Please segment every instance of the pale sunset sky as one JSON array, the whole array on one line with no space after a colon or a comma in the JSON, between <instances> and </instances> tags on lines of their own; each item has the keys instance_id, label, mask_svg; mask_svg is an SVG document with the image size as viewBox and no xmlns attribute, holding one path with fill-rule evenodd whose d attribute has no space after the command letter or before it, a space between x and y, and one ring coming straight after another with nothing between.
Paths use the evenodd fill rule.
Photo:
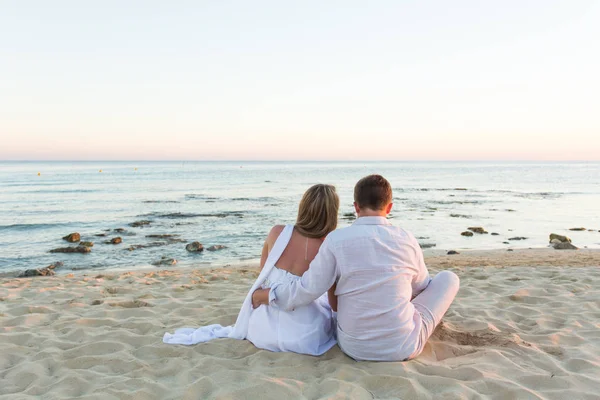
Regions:
<instances>
[{"instance_id":1,"label":"pale sunset sky","mask_svg":"<svg viewBox=\"0 0 600 400\"><path fill-rule=\"evenodd\" d=\"M120 1L0 0L0 160L531 160L600 160L600 1L509 0L499 1Z\"/></svg>"}]
</instances>

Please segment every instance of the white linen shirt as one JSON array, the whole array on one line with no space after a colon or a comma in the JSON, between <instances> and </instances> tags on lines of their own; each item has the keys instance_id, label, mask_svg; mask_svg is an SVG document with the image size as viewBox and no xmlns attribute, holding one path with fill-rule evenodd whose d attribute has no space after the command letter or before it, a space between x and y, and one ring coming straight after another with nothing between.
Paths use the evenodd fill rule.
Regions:
<instances>
[{"instance_id":1,"label":"white linen shirt","mask_svg":"<svg viewBox=\"0 0 600 400\"><path fill-rule=\"evenodd\" d=\"M268 304L288 311L311 302L318 298L337 282L335 293L338 297L337 329L339 346L348 355L357 360L390 361L406 360L418 349L422 320L410 300L428 286L431 279L425 265L421 248L412 234L398 227L392 226L385 217L360 217L351 226L331 232L322 244L318 253L300 280L272 285Z\"/></svg>"}]
</instances>

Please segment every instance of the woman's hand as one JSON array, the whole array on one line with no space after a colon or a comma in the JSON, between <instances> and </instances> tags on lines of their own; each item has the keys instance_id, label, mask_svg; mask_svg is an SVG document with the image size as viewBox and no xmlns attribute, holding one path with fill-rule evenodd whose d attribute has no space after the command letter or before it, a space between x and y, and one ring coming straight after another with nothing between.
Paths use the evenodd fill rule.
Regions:
<instances>
[{"instance_id":1,"label":"woman's hand","mask_svg":"<svg viewBox=\"0 0 600 400\"><path fill-rule=\"evenodd\" d=\"M254 309L258 308L261 305L268 305L268 302L270 289L257 289L252 295L252 305Z\"/></svg>"}]
</instances>

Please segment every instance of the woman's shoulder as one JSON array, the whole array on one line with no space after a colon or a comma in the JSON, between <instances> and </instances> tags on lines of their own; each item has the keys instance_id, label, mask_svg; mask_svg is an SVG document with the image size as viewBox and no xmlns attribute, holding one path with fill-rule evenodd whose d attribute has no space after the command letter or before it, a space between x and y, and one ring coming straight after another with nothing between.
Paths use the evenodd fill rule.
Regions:
<instances>
[{"instance_id":1,"label":"woman's shoulder","mask_svg":"<svg viewBox=\"0 0 600 400\"><path fill-rule=\"evenodd\" d=\"M285 227L285 225L276 225L271 228L271 229L267 237L267 241L270 243L274 243L277 239Z\"/></svg>"}]
</instances>

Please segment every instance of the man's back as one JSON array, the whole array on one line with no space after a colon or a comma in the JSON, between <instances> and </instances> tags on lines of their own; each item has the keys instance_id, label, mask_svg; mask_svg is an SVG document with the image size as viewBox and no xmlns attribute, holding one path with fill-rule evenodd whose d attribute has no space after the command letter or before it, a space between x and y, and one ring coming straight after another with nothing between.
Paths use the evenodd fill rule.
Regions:
<instances>
[{"instance_id":1,"label":"man's back","mask_svg":"<svg viewBox=\"0 0 600 400\"><path fill-rule=\"evenodd\" d=\"M384 217L361 217L352 226L333 232L327 239L328 245L335 259L337 280L338 312L338 341L344 352L356 359L383 360L396 360L408 358L417 348L418 337L421 327L421 318L415 318L415 311L410 299L426 287L430 280L428 272L423 261L422 252L414 236L400 228L392 226Z\"/></svg>"}]
</instances>

